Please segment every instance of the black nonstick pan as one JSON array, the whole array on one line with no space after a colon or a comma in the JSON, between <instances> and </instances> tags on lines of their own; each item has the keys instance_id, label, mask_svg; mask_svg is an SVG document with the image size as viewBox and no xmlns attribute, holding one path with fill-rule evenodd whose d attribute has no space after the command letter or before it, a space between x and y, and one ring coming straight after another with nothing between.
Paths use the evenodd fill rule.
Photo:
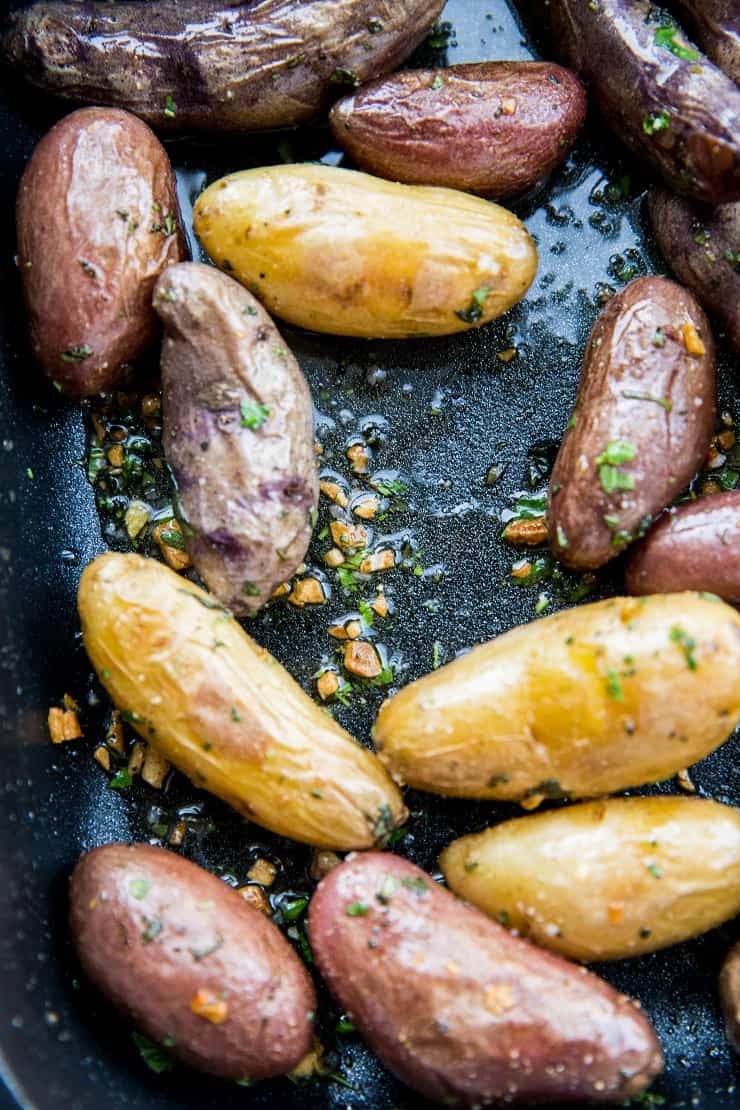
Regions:
<instances>
[{"instance_id":1,"label":"black nonstick pan","mask_svg":"<svg viewBox=\"0 0 740 1110\"><path fill-rule=\"evenodd\" d=\"M74 595L82 567L108 543L124 548L123 530L109 514L99 515L87 470L88 419L80 406L60 400L42 381L28 353L14 261L13 199L21 171L36 141L62 111L16 85L4 89L0 129L4 158L0 169L2 298L0 369L0 1058L6 1105L61 1110L124 1108L407 1108L424 1104L387 1074L355 1035L336 1033L337 1011L322 993L319 1026L331 1074L304 1087L278 1080L247 1090L178 1068L157 1074L141 1059L128 1028L81 979L65 930L67 876L81 851L115 840L166 840L173 820L184 817L188 829L179 851L236 884L259 854L280 864L272 895L277 908L285 892L310 894L309 850L263 832L174 774L160 792L138 782L128 790L114 790L91 755L109 708L93 678L79 636ZM407 488L386 523L407 554L406 565L384 578L396 614L378 633L394 665L396 686L405 683L470 645L587 595L594 598L619 590L620 565L593 583L553 578L546 567L537 585L518 588L509 573L518 553L501 540L501 513L512 509L517 494L536 495L546 485L547 469L571 411L585 338L604 298L635 275L666 271L646 229L644 172L606 137L603 123L594 119L564 166L542 190L515 206L539 244L540 270L529 297L507 317L481 330L445 340L369 343L284 331L311 383L326 466L347 470L343 452L349 436L365 436L378 467L394 471ZM691 943L640 959L596 968L611 982L639 999L658 1030L667 1058L666 1074L641 1104L716 1109L740 1106L740 1065L724 1040L716 980L723 956L740 934L736 921ZM176 140L167 144L179 174L184 211L205 181L227 170L284 160L339 159L326 129L211 143ZM529 57L536 53L512 7L501 0L450 0L443 15L453 27L422 49L437 62ZM306 686L333 646L325 632L330 617L356 607L334 578L330 603L315 612L278 602L250 623L250 631ZM452 837L520 812L516 808L409 794L409 833L395 848L435 874L437 854ZM737 735L691 773L700 795L740 804L739 745ZM45 714L67 691L81 702L85 739L56 748L49 742ZM384 689L353 697L337 717L366 741ZM734 362L722 349L720 411L740 418ZM309 560L317 565L326 544L316 539ZM652 792L678 792L673 781ZM300 948L301 922L290 933Z\"/></svg>"}]
</instances>

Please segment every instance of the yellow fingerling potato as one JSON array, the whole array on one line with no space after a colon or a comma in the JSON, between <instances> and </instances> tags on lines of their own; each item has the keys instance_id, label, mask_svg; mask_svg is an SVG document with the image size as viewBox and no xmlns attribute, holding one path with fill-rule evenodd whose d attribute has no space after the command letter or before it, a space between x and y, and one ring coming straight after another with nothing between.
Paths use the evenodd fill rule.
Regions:
<instances>
[{"instance_id":1,"label":"yellow fingerling potato","mask_svg":"<svg viewBox=\"0 0 740 1110\"><path fill-rule=\"evenodd\" d=\"M508 821L477 834L455 840L439 859L448 885L455 893L542 946L583 961L617 959L639 955L676 944L713 928L740 913L740 810L707 800L675 797L631 797L587 803Z\"/></svg>"},{"instance_id":2,"label":"yellow fingerling potato","mask_svg":"<svg viewBox=\"0 0 740 1110\"><path fill-rule=\"evenodd\" d=\"M445 335L479 326L507 311L523 297L537 272L537 251L524 225L507 209L450 189L403 185L340 168L298 164L254 169L232 174L211 185L198 199L194 209L195 231L214 262L248 287L273 315L308 329L342 335L375 338Z\"/></svg>"},{"instance_id":3,"label":"yellow fingerling potato","mask_svg":"<svg viewBox=\"0 0 740 1110\"><path fill-rule=\"evenodd\" d=\"M96 672L115 703L144 738L197 785L217 795L253 821L277 833L319 847L343 850L368 848L382 841L407 816L399 792L376 757L358 744L308 697L282 666L243 631L232 615L202 590L152 559L110 552L94 560L83 572L78 597L85 646Z\"/></svg>"},{"instance_id":4,"label":"yellow fingerling potato","mask_svg":"<svg viewBox=\"0 0 740 1110\"><path fill-rule=\"evenodd\" d=\"M523 801L531 808L544 797L592 797L663 779L709 754L732 732L740 719L740 613L710 595L685 593L637 598L616 598L565 611L514 629L401 690L382 706L375 728L376 749L396 780L417 788L446 795Z\"/></svg>"}]
</instances>

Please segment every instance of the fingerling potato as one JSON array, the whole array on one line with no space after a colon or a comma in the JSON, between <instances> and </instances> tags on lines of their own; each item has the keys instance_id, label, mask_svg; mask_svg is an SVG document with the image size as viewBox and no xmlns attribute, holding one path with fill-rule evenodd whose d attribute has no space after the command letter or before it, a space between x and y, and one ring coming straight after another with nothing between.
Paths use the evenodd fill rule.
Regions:
<instances>
[{"instance_id":1,"label":"fingerling potato","mask_svg":"<svg viewBox=\"0 0 740 1110\"><path fill-rule=\"evenodd\" d=\"M163 445L178 491L177 504L188 554L210 590L237 614L250 614L266 603L278 585L290 577L306 555L318 500L318 478L315 460L312 402L308 386L285 341L258 302L235 281L210 266L188 263L169 268L158 280L153 303L166 328L161 357L163 396Z\"/></svg>"},{"instance_id":2,"label":"fingerling potato","mask_svg":"<svg viewBox=\"0 0 740 1110\"><path fill-rule=\"evenodd\" d=\"M660 174L672 190L713 206L740 199L740 88L723 71L711 63L671 19L649 0L599 0L595 4L578 0L551 0L535 6L539 20L547 25L551 47L559 61L580 73L589 85L594 102L617 137Z\"/></svg>"},{"instance_id":3,"label":"fingerling potato","mask_svg":"<svg viewBox=\"0 0 740 1110\"><path fill-rule=\"evenodd\" d=\"M725 1018L728 1039L736 1051L740 1052L740 943L737 943L730 951L723 965L720 976L720 996Z\"/></svg>"},{"instance_id":4,"label":"fingerling potato","mask_svg":"<svg viewBox=\"0 0 740 1110\"><path fill-rule=\"evenodd\" d=\"M437 794L528 802L531 806L544 797L592 797L663 779L714 751L740 721L740 615L723 602L685 593L644 598L615 598L564 611L514 629L402 689L382 706L375 727L376 750L397 781Z\"/></svg>"},{"instance_id":5,"label":"fingerling potato","mask_svg":"<svg viewBox=\"0 0 740 1110\"><path fill-rule=\"evenodd\" d=\"M538 254L524 226L507 210L455 191L402 185L341 168L298 164L249 170L226 176L201 194L194 207L195 231L214 262L242 282L260 299L270 313L298 326L334 334L379 338L450 334L482 325L510 308L523 297L535 275Z\"/></svg>"},{"instance_id":6,"label":"fingerling potato","mask_svg":"<svg viewBox=\"0 0 740 1110\"><path fill-rule=\"evenodd\" d=\"M408 70L373 81L334 104L328 118L335 138L356 163L368 172L396 181L464 189L496 200L529 190L564 160L585 120L587 104L585 90L573 73L552 63L528 61L495 61L448 66L445 70Z\"/></svg>"},{"instance_id":7,"label":"fingerling potato","mask_svg":"<svg viewBox=\"0 0 740 1110\"><path fill-rule=\"evenodd\" d=\"M648 206L652 227L659 247L666 261L678 279L693 291L709 313L717 319L735 348L740 352L740 202L706 208L662 189L652 189L649 195Z\"/></svg>"},{"instance_id":8,"label":"fingerling potato","mask_svg":"<svg viewBox=\"0 0 740 1110\"><path fill-rule=\"evenodd\" d=\"M217 795L251 820L279 834L325 849L367 848L382 840L407 816L399 794L379 761L320 709L267 651L259 647L215 599L155 560L109 552L95 559L83 572L77 596L85 647L103 685L138 733L197 785Z\"/></svg>"},{"instance_id":9,"label":"fingerling potato","mask_svg":"<svg viewBox=\"0 0 740 1110\"><path fill-rule=\"evenodd\" d=\"M295 126L310 120L325 110L336 91L394 69L415 49L442 10L444 0L395 0L372 6L365 0L226 0L158 0L151 2L84 3L42 0L14 13L3 41L3 53L23 79L44 90L69 99L127 108L160 129L244 131Z\"/></svg>"},{"instance_id":10,"label":"fingerling potato","mask_svg":"<svg viewBox=\"0 0 740 1110\"><path fill-rule=\"evenodd\" d=\"M740 913L740 810L704 799L669 797L630 797L581 804L509 821L452 842L441 855L440 864L448 884L455 893L534 942L568 957L586 961L622 959L674 945L711 929Z\"/></svg>"},{"instance_id":11,"label":"fingerling potato","mask_svg":"<svg viewBox=\"0 0 740 1110\"><path fill-rule=\"evenodd\" d=\"M75 867L69 884L70 928L82 967L94 984L146 1035L186 1063L217 1076L246 1082L288 1073L311 1048L316 999L313 984L298 956L276 926L223 881L173 852L149 845L111 843L84 854Z\"/></svg>"},{"instance_id":12,"label":"fingerling potato","mask_svg":"<svg viewBox=\"0 0 740 1110\"><path fill-rule=\"evenodd\" d=\"M76 396L92 395L115 386L131 364L143 355L157 334L157 320L151 304L153 285L163 269L187 256L179 221L175 176L165 150L147 126L137 118L120 110L92 108L75 112L61 120L36 146L19 185L16 210L19 269L29 320L32 351L45 372L59 389Z\"/></svg>"},{"instance_id":13,"label":"fingerling potato","mask_svg":"<svg viewBox=\"0 0 740 1110\"><path fill-rule=\"evenodd\" d=\"M729 491L679 506L675 511L664 515L633 550L625 569L625 585L628 593L638 595L689 590L702 590L719 596L732 603L740 603L740 491Z\"/></svg>"},{"instance_id":14,"label":"fingerling potato","mask_svg":"<svg viewBox=\"0 0 740 1110\"><path fill-rule=\"evenodd\" d=\"M647 528L653 516L673 500L690 481L707 455L714 425L716 382L714 342L704 313L689 292L664 278L651 277L634 280L612 299L599 316L588 339L575 407L551 473L547 510L548 530L552 552L564 563L578 569L594 569L610 561Z\"/></svg>"},{"instance_id":15,"label":"fingerling potato","mask_svg":"<svg viewBox=\"0 0 740 1110\"><path fill-rule=\"evenodd\" d=\"M661 1051L651 1025L632 1001L592 974L513 936L475 909L460 902L413 864L394 855L370 853L352 856L324 877L309 905L309 935L317 964L336 999L379 1057L403 1081L437 1103L471 1107L503 1103L525 1105L543 1102L621 1102L643 1090L662 1069Z\"/></svg>"}]
</instances>

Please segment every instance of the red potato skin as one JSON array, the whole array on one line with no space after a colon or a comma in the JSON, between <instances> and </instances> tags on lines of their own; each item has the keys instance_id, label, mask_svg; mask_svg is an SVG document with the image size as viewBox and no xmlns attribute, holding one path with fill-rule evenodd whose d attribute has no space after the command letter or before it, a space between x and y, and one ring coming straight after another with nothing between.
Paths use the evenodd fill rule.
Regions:
<instances>
[{"instance_id":1,"label":"red potato skin","mask_svg":"<svg viewBox=\"0 0 740 1110\"><path fill-rule=\"evenodd\" d=\"M547 514L551 550L563 563L578 569L597 569L620 553L627 542L684 489L699 468L709 449L715 416L716 392L714 343L706 316L689 291L662 277L639 278L623 288L601 312L588 339L574 413L556 459L550 481ZM626 441L635 448L635 457L622 468L634 482L634 489L608 493L603 489L598 461L609 442ZM685 324L693 325L705 346L705 353L696 357L686 350L682 329Z\"/></svg>"},{"instance_id":2,"label":"red potato skin","mask_svg":"<svg viewBox=\"0 0 740 1110\"><path fill-rule=\"evenodd\" d=\"M320 883L309 909L309 934L316 961L333 994L380 1058L404 1082L435 1102L458 1100L459 1106L484 1106L503 1099L508 1104L595 1101L619 1103L643 1090L662 1069L662 1054L652 1027L634 1003L592 974L515 937L474 908L456 899L412 863L388 853L352 854ZM352 916L347 907L367 906L365 914Z\"/></svg>"},{"instance_id":3,"label":"red potato skin","mask_svg":"<svg viewBox=\"0 0 740 1110\"><path fill-rule=\"evenodd\" d=\"M297 955L275 925L221 880L174 853L148 845L109 844L85 854L77 864L70 880L70 928L83 969L96 986L148 1037L157 1042L172 1038L171 1054L196 1068L229 1079L261 1079L289 1072L311 1048L316 1000L312 982ZM208 990L227 1001L227 1019L218 1025L192 1012L190 1003L199 990ZM153 922L162 926L147 944L143 937Z\"/></svg>"},{"instance_id":4,"label":"red potato skin","mask_svg":"<svg viewBox=\"0 0 740 1110\"><path fill-rule=\"evenodd\" d=\"M695 204L664 189L655 189L650 192L648 206L652 226L659 248L677 278L692 291L725 330L731 343L740 353L740 202L709 208Z\"/></svg>"},{"instance_id":5,"label":"red potato skin","mask_svg":"<svg viewBox=\"0 0 740 1110\"><path fill-rule=\"evenodd\" d=\"M719 983L720 997L725 1020L728 1040L736 1052L740 1053L740 942L730 950L721 970Z\"/></svg>"},{"instance_id":6,"label":"red potato skin","mask_svg":"<svg viewBox=\"0 0 740 1110\"><path fill-rule=\"evenodd\" d=\"M627 593L638 595L696 590L715 594L730 602L740 603L740 490L710 496L683 506L661 518L631 554L624 574Z\"/></svg>"},{"instance_id":7,"label":"red potato skin","mask_svg":"<svg viewBox=\"0 0 740 1110\"><path fill-rule=\"evenodd\" d=\"M549 62L494 61L450 66L444 70L409 70L372 82L339 101L330 111L329 122L336 140L361 168L378 176L410 184L424 184L464 189L495 200L525 192L563 161L585 121L587 106L586 91L572 72Z\"/></svg>"},{"instance_id":8,"label":"red potato skin","mask_svg":"<svg viewBox=\"0 0 740 1110\"><path fill-rule=\"evenodd\" d=\"M78 396L93 395L116 386L131 363L142 356L157 335L158 325L151 303L153 286L162 269L186 257L185 241L180 230L175 178L167 153L147 125L127 112L113 109L88 108L70 114L51 129L37 145L20 182L16 211L19 269L28 313L32 349L43 370L62 391ZM63 352L86 347L93 353L83 358L62 358ZM175 223L171 234L162 222L169 214Z\"/></svg>"}]
</instances>

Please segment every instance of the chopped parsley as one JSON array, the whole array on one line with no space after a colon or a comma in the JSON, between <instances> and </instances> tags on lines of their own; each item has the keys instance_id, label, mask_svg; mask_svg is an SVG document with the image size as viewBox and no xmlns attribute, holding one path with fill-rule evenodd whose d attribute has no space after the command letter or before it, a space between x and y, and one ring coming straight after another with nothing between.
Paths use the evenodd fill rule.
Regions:
<instances>
[{"instance_id":1,"label":"chopped parsley","mask_svg":"<svg viewBox=\"0 0 740 1110\"><path fill-rule=\"evenodd\" d=\"M335 1027L337 1034L347 1034L354 1033L356 1030L354 1023L345 1018L340 1018Z\"/></svg>"},{"instance_id":2,"label":"chopped parsley","mask_svg":"<svg viewBox=\"0 0 740 1110\"><path fill-rule=\"evenodd\" d=\"M129 788L132 784L133 780L131 774L127 768L121 768L116 773L109 781L108 786L113 789L120 790Z\"/></svg>"},{"instance_id":3,"label":"chopped parsley","mask_svg":"<svg viewBox=\"0 0 740 1110\"><path fill-rule=\"evenodd\" d=\"M249 429L255 431L261 428L270 415L270 411L269 407L257 402L245 399L240 402L241 426Z\"/></svg>"},{"instance_id":4,"label":"chopped parsley","mask_svg":"<svg viewBox=\"0 0 740 1110\"><path fill-rule=\"evenodd\" d=\"M177 109L176 104L172 96L168 94L165 98L164 109L164 116L169 119L176 119Z\"/></svg>"},{"instance_id":5,"label":"chopped parsley","mask_svg":"<svg viewBox=\"0 0 740 1110\"><path fill-rule=\"evenodd\" d=\"M624 472L621 468L624 463L630 462L636 457L636 450L633 444L628 441L615 440L609 442L606 448L595 460L598 470L602 489L609 495L619 490L631 490L635 488L634 476Z\"/></svg>"},{"instance_id":6,"label":"chopped parsley","mask_svg":"<svg viewBox=\"0 0 740 1110\"><path fill-rule=\"evenodd\" d=\"M403 878L401 881L402 886L416 894L421 895L426 893L428 888L425 879L420 876L412 878Z\"/></svg>"},{"instance_id":7,"label":"chopped parsley","mask_svg":"<svg viewBox=\"0 0 740 1110\"><path fill-rule=\"evenodd\" d=\"M624 693L620 677L615 670L610 668L607 672L606 690L608 695L615 700L620 702L624 702Z\"/></svg>"},{"instance_id":8,"label":"chopped parsley","mask_svg":"<svg viewBox=\"0 0 740 1110\"><path fill-rule=\"evenodd\" d=\"M175 529L165 529L160 534L160 539L168 546L183 551L185 550L185 544L183 536L181 532Z\"/></svg>"},{"instance_id":9,"label":"chopped parsley","mask_svg":"<svg viewBox=\"0 0 740 1110\"><path fill-rule=\"evenodd\" d=\"M252 596L256 597L261 595L261 591L251 580L246 580L243 585L241 592L247 596Z\"/></svg>"},{"instance_id":10,"label":"chopped parsley","mask_svg":"<svg viewBox=\"0 0 740 1110\"><path fill-rule=\"evenodd\" d=\"M678 31L678 27L672 23L668 23L656 29L654 37L655 44L668 50L675 56L682 60L694 62L698 61L700 56L698 52L691 47L676 41L675 37Z\"/></svg>"},{"instance_id":11,"label":"chopped parsley","mask_svg":"<svg viewBox=\"0 0 740 1110\"><path fill-rule=\"evenodd\" d=\"M162 921L158 919L149 919L145 917L146 928L141 935L142 942L147 944L154 940L163 930L164 926Z\"/></svg>"},{"instance_id":12,"label":"chopped parsley","mask_svg":"<svg viewBox=\"0 0 740 1110\"><path fill-rule=\"evenodd\" d=\"M142 1059L149 1069L158 1074L172 1070L175 1062L166 1049L137 1032L132 1032L132 1038L138 1049Z\"/></svg>"},{"instance_id":13,"label":"chopped parsley","mask_svg":"<svg viewBox=\"0 0 740 1110\"><path fill-rule=\"evenodd\" d=\"M672 403L670 400L647 393L643 393L627 391L622 391L622 396L628 399L650 402L657 404L667 412L671 412L673 407Z\"/></svg>"},{"instance_id":14,"label":"chopped parsley","mask_svg":"<svg viewBox=\"0 0 740 1110\"><path fill-rule=\"evenodd\" d=\"M209 955L216 951L223 945L224 941L222 936L217 934L216 938L210 943L199 948L191 948L190 951L194 960L199 962L204 959Z\"/></svg>"},{"instance_id":15,"label":"chopped parsley","mask_svg":"<svg viewBox=\"0 0 740 1110\"><path fill-rule=\"evenodd\" d=\"M60 357L61 361L67 364L81 362L93 355L93 350L87 344L83 344L66 349L60 353Z\"/></svg>"},{"instance_id":16,"label":"chopped parsley","mask_svg":"<svg viewBox=\"0 0 740 1110\"><path fill-rule=\"evenodd\" d=\"M698 669L698 663L695 657L694 652L696 645L695 639L689 636L685 630L679 626L673 626L669 633L671 641L678 644L682 648L687 665L690 670L694 671Z\"/></svg>"},{"instance_id":17,"label":"chopped parsley","mask_svg":"<svg viewBox=\"0 0 740 1110\"><path fill-rule=\"evenodd\" d=\"M367 915L370 909L369 905L360 901L356 901L347 905L345 911L346 915L353 917L363 916Z\"/></svg>"},{"instance_id":18,"label":"chopped parsley","mask_svg":"<svg viewBox=\"0 0 740 1110\"><path fill-rule=\"evenodd\" d=\"M643 119L642 126L644 133L650 136L664 131L670 128L670 116L667 111L663 110L658 112L646 114Z\"/></svg>"},{"instance_id":19,"label":"chopped parsley","mask_svg":"<svg viewBox=\"0 0 740 1110\"><path fill-rule=\"evenodd\" d=\"M483 308L487 298L492 291L491 287L485 286L481 286L475 290L472 294L470 306L466 309L462 310L455 310L455 315L465 323L473 323L481 319L483 312Z\"/></svg>"},{"instance_id":20,"label":"chopped parsley","mask_svg":"<svg viewBox=\"0 0 740 1110\"><path fill-rule=\"evenodd\" d=\"M143 899L149 891L150 885L149 880L139 878L130 880L128 888L131 895L138 900Z\"/></svg>"},{"instance_id":21,"label":"chopped parsley","mask_svg":"<svg viewBox=\"0 0 740 1110\"><path fill-rule=\"evenodd\" d=\"M645 864L647 870L654 878L658 879L662 878L662 873L658 865L653 862L650 862Z\"/></svg>"}]
</instances>

